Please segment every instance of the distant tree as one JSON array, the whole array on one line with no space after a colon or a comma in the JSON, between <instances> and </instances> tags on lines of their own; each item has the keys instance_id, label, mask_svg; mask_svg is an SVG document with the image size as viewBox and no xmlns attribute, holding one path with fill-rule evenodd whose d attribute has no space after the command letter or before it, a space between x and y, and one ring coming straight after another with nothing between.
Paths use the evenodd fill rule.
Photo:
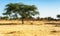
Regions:
<instances>
[{"instance_id":1,"label":"distant tree","mask_svg":"<svg viewBox=\"0 0 60 36\"><path fill-rule=\"evenodd\" d=\"M48 20L48 17L45 17L44 20Z\"/></svg>"},{"instance_id":2,"label":"distant tree","mask_svg":"<svg viewBox=\"0 0 60 36\"><path fill-rule=\"evenodd\" d=\"M35 15L38 15L40 13L36 10L38 9L33 5L27 5L20 3L9 3L11 4L7 4L6 7L6 12L2 14L7 15L11 17L11 14L14 13L15 13L15 16L13 17L17 16L15 17L19 16L16 14L18 14L22 17L22 24L24 24L24 20L23 19L25 18L29 18L31 15L31 17Z\"/></svg>"},{"instance_id":3,"label":"distant tree","mask_svg":"<svg viewBox=\"0 0 60 36\"><path fill-rule=\"evenodd\" d=\"M48 20L53 20L53 18L51 17L47 17Z\"/></svg>"},{"instance_id":4,"label":"distant tree","mask_svg":"<svg viewBox=\"0 0 60 36\"><path fill-rule=\"evenodd\" d=\"M60 15L56 15L58 16L56 17L60 19Z\"/></svg>"},{"instance_id":5,"label":"distant tree","mask_svg":"<svg viewBox=\"0 0 60 36\"><path fill-rule=\"evenodd\" d=\"M9 18L6 16L2 16L4 17L0 16L1 21L3 19L7 20Z\"/></svg>"},{"instance_id":6,"label":"distant tree","mask_svg":"<svg viewBox=\"0 0 60 36\"><path fill-rule=\"evenodd\" d=\"M45 18L40 18L40 20L43 20Z\"/></svg>"},{"instance_id":7,"label":"distant tree","mask_svg":"<svg viewBox=\"0 0 60 36\"><path fill-rule=\"evenodd\" d=\"M6 16L2 17L2 18L7 20L8 18L8 16Z\"/></svg>"},{"instance_id":8,"label":"distant tree","mask_svg":"<svg viewBox=\"0 0 60 36\"><path fill-rule=\"evenodd\" d=\"M53 20L55 19L51 17L46 17L44 18L40 18L40 20L50 20L48 21Z\"/></svg>"},{"instance_id":9,"label":"distant tree","mask_svg":"<svg viewBox=\"0 0 60 36\"><path fill-rule=\"evenodd\" d=\"M40 17L39 16L35 19L40 20Z\"/></svg>"}]
</instances>

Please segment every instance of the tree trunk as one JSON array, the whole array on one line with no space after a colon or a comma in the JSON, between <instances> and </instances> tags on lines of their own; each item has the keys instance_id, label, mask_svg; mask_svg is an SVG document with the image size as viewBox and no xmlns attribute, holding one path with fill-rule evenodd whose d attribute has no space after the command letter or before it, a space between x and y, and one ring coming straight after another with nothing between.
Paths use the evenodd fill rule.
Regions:
<instances>
[{"instance_id":1,"label":"tree trunk","mask_svg":"<svg viewBox=\"0 0 60 36\"><path fill-rule=\"evenodd\" d=\"M24 18L22 16L22 24L24 24Z\"/></svg>"}]
</instances>

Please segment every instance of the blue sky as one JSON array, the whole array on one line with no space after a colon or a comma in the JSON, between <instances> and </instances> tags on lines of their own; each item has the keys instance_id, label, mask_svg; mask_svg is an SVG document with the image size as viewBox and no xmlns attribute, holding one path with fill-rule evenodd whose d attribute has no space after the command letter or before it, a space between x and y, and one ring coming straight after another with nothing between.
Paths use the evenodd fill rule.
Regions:
<instances>
[{"instance_id":1,"label":"blue sky","mask_svg":"<svg viewBox=\"0 0 60 36\"><path fill-rule=\"evenodd\" d=\"M40 17L51 17L56 18L56 15L59 14L60 14L60 0L0 0L0 16L2 16L2 13L6 11L3 10L7 7L4 6L9 3L21 3L19 2L30 5L35 5L38 9L38 10L40 13Z\"/></svg>"}]
</instances>

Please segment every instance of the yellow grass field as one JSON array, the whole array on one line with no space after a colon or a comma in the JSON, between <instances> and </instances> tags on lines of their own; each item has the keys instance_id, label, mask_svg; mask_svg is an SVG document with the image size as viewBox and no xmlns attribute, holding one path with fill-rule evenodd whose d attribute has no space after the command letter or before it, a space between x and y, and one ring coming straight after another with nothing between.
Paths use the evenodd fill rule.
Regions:
<instances>
[{"instance_id":1,"label":"yellow grass field","mask_svg":"<svg viewBox=\"0 0 60 36\"><path fill-rule=\"evenodd\" d=\"M0 25L0 36L60 36L60 27L55 27L55 25L51 25L51 24L45 24L46 22L48 22L48 21L34 21L34 22L33 21L29 21L29 22L25 21L25 24L22 25ZM4 21L2 22L2 20L0 21L0 23L12 23L13 22L13 23L17 23L18 24L17 22L21 23L21 21ZM51 23L53 22L53 23L59 23L59 21L49 21ZM26 24L30 24L31 22L33 22L33 25L26 25ZM39 23L40 25L38 25ZM35 24L37 24L35 25ZM30 23L29 23L30 22Z\"/></svg>"}]
</instances>

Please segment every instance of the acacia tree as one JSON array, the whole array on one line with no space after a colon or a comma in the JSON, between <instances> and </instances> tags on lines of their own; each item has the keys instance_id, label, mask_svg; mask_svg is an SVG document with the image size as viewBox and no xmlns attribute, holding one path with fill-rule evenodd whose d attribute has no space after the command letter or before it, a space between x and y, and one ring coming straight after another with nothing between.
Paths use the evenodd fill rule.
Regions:
<instances>
[{"instance_id":1,"label":"acacia tree","mask_svg":"<svg viewBox=\"0 0 60 36\"><path fill-rule=\"evenodd\" d=\"M27 5L20 3L11 3L6 5L6 10L5 8L6 12L2 14L7 15L11 17L12 13L13 13L17 16L15 17L19 16L16 14L20 14L18 15L22 17L22 24L24 24L24 18L28 18L39 14L39 12L38 12L36 7L33 5Z\"/></svg>"}]
</instances>

